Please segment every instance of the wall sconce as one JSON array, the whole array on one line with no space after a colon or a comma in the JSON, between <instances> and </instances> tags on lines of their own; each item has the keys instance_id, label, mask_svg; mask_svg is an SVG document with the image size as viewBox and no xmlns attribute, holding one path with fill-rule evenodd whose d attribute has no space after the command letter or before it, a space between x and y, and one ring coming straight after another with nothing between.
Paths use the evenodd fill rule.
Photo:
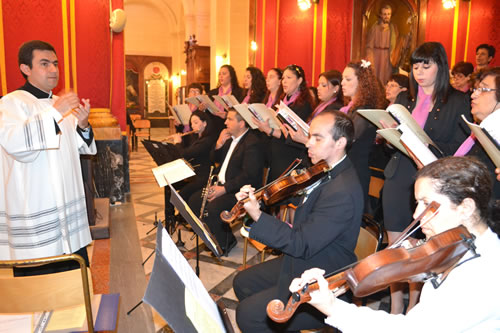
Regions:
<instances>
[{"instance_id":1,"label":"wall sconce","mask_svg":"<svg viewBox=\"0 0 500 333\"><path fill-rule=\"evenodd\" d=\"M250 45L251 50L255 52L258 48L257 43L255 41L251 41L251 47Z\"/></svg>"},{"instance_id":2,"label":"wall sconce","mask_svg":"<svg viewBox=\"0 0 500 333\"><path fill-rule=\"evenodd\" d=\"M451 9L455 7L456 5L456 0L442 0L443 7L446 9Z\"/></svg>"},{"instance_id":3,"label":"wall sconce","mask_svg":"<svg viewBox=\"0 0 500 333\"><path fill-rule=\"evenodd\" d=\"M187 74L186 70L182 69L184 70L181 70L181 75L184 76Z\"/></svg>"},{"instance_id":4,"label":"wall sconce","mask_svg":"<svg viewBox=\"0 0 500 333\"><path fill-rule=\"evenodd\" d=\"M311 6L312 3L317 4L319 3L319 0L297 0L297 3L300 10L304 11L308 10Z\"/></svg>"}]
</instances>

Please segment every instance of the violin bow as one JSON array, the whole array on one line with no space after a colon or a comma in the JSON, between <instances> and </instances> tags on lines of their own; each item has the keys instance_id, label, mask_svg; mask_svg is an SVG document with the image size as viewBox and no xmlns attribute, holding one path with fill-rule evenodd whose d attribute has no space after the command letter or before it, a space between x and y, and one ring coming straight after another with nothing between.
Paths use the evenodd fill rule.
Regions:
<instances>
[{"instance_id":1,"label":"violin bow","mask_svg":"<svg viewBox=\"0 0 500 333\"><path fill-rule=\"evenodd\" d=\"M420 215L414 220L410 224L392 244L390 244L388 248L394 248L400 246L403 241L404 241L412 234L417 230L423 226L421 225L428 223L438 212L440 204L434 201L432 201ZM411 230L416 224L424 219L429 212L431 212L430 216L426 218L425 222L420 224L420 226Z\"/></svg>"}]
</instances>

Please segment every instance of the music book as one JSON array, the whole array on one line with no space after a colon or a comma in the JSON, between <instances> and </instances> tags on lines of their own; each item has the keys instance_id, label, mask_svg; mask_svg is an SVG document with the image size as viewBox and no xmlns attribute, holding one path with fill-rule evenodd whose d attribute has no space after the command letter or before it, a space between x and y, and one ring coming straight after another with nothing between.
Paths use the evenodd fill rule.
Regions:
<instances>
[{"instance_id":1,"label":"music book","mask_svg":"<svg viewBox=\"0 0 500 333\"><path fill-rule=\"evenodd\" d=\"M499 143L496 139L492 137L491 133L484 128L479 125L470 122L462 115L463 119L469 127L474 135L486 152L493 162L497 168L500 168L500 152L498 148ZM498 130L497 128L494 129Z\"/></svg>"},{"instance_id":2,"label":"music book","mask_svg":"<svg viewBox=\"0 0 500 333\"><path fill-rule=\"evenodd\" d=\"M196 98L200 103L202 103L207 107L208 111L215 115L219 112L220 112L220 110L214 103L210 98L208 95L197 95Z\"/></svg>"},{"instance_id":3,"label":"music book","mask_svg":"<svg viewBox=\"0 0 500 333\"><path fill-rule=\"evenodd\" d=\"M185 101L196 106L197 107L199 106L200 102L196 97L189 97L185 99Z\"/></svg>"},{"instance_id":4,"label":"music book","mask_svg":"<svg viewBox=\"0 0 500 333\"><path fill-rule=\"evenodd\" d=\"M222 105L226 111L228 111L230 107L221 97L222 96L216 95L211 96L213 97L214 101L215 101Z\"/></svg>"},{"instance_id":5,"label":"music book","mask_svg":"<svg viewBox=\"0 0 500 333\"><path fill-rule=\"evenodd\" d=\"M395 148L397 149L409 157L410 157L407 151L403 145L401 144L400 139L402 133L399 130L395 128L389 128L385 129L380 129L376 131L379 134L390 144Z\"/></svg>"},{"instance_id":6,"label":"music book","mask_svg":"<svg viewBox=\"0 0 500 333\"><path fill-rule=\"evenodd\" d=\"M159 186L162 187L166 186L169 183L175 183L184 179L194 176L195 174L193 167L185 160L180 158L175 160L171 162L166 163L158 167L151 169Z\"/></svg>"},{"instance_id":7,"label":"music book","mask_svg":"<svg viewBox=\"0 0 500 333\"><path fill-rule=\"evenodd\" d=\"M214 301L186 259L179 250L161 224L158 224L155 260L152 273L144 297L144 302L151 305L168 323L174 332L184 332L188 333L203 332L212 332L217 333L232 332L232 326L225 326L224 321Z\"/></svg>"},{"instance_id":8,"label":"music book","mask_svg":"<svg viewBox=\"0 0 500 333\"><path fill-rule=\"evenodd\" d=\"M247 106L252 115L261 121L266 122L268 122L269 126L274 129L279 129L280 127L280 122L278 118L276 116L276 112L272 109L267 107L265 104L261 103L254 103Z\"/></svg>"},{"instance_id":9,"label":"music book","mask_svg":"<svg viewBox=\"0 0 500 333\"><path fill-rule=\"evenodd\" d=\"M180 104L172 107L173 112L172 113L174 117L177 121L183 125L189 125L189 121L192 113L191 110L187 104Z\"/></svg>"},{"instance_id":10,"label":"music book","mask_svg":"<svg viewBox=\"0 0 500 333\"><path fill-rule=\"evenodd\" d=\"M238 100L233 96L235 95L224 95L220 97L224 100L224 101L230 108L233 107L234 107L234 105L240 104Z\"/></svg>"},{"instance_id":11,"label":"music book","mask_svg":"<svg viewBox=\"0 0 500 333\"><path fill-rule=\"evenodd\" d=\"M407 125L408 124L403 123L398 127L402 132L400 140L403 145L408 152L409 156L413 159L418 166L424 166L431 163L438 159L430 150L420 139Z\"/></svg>"},{"instance_id":12,"label":"music book","mask_svg":"<svg viewBox=\"0 0 500 333\"><path fill-rule=\"evenodd\" d=\"M244 119L252 129L257 129L258 127L253 121L253 117L257 118L260 122L268 122L269 126L275 129L279 129L280 123L275 114L274 110L267 108L264 104L256 103L248 105L246 103L233 105L233 107Z\"/></svg>"},{"instance_id":13,"label":"music book","mask_svg":"<svg viewBox=\"0 0 500 333\"><path fill-rule=\"evenodd\" d=\"M385 110L380 109L376 110L370 109L360 110L356 111L371 122L376 126L381 129L383 128L379 121L382 120L389 126L393 126L395 124L405 124L423 143L434 147L443 155L444 155L440 149L425 132L411 115L411 113L403 106L399 104L392 104Z\"/></svg>"},{"instance_id":14,"label":"music book","mask_svg":"<svg viewBox=\"0 0 500 333\"><path fill-rule=\"evenodd\" d=\"M282 123L288 125L296 131L301 129L307 137L309 134L309 125L306 123L282 101L278 106L278 110L276 116Z\"/></svg>"}]
</instances>

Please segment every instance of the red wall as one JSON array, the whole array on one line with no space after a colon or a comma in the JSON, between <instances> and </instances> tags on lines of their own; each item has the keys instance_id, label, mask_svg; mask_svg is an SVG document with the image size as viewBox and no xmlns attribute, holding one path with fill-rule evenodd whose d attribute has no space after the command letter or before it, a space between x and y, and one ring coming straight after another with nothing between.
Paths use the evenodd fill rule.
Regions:
<instances>
[{"instance_id":1,"label":"red wall","mask_svg":"<svg viewBox=\"0 0 500 333\"><path fill-rule=\"evenodd\" d=\"M112 113L117 117L122 128L125 128L124 66L123 33L112 36L119 41L113 43L114 52L111 51L111 35L109 27L109 0L95 0L91 1L71 0L32 0L28 1L10 0L1 0L2 10L6 75L6 91L10 92L24 84L24 79L20 73L17 58L18 49L23 42L34 39L44 40L50 43L55 47L59 62L60 78L59 83L55 90L56 94L65 90L65 62L69 62L69 88L77 91L80 97L90 99L93 108L111 108ZM72 55L71 48L71 9L74 4L74 16L76 52ZM68 59L64 53L63 17L66 17L68 35L66 40L69 50ZM111 85L113 81L122 91L115 91L112 96L114 102L110 101ZM113 8L123 8L123 0L113 0ZM76 58L76 71L71 65ZM63 12L63 3L67 4L66 12ZM75 74L77 79L75 88L73 80ZM113 71L114 81L110 80Z\"/></svg>"},{"instance_id":2,"label":"red wall","mask_svg":"<svg viewBox=\"0 0 500 333\"><path fill-rule=\"evenodd\" d=\"M309 85L317 83L317 77L321 71L321 66L323 7L323 1L317 7L316 26L314 20L314 6L306 11L300 11L296 1L284 0L257 0L257 20L256 41L259 46L256 56L256 66L261 68L265 73L272 67L278 67L283 68L290 64L297 64L303 67L306 74L306 78ZM326 12L326 41L325 45L326 51L324 61L325 69L336 68L342 70L350 57L351 40L350 40L351 28L352 4L348 1L342 2L329 0ZM265 36L262 44L263 10L265 4L264 24ZM312 77L313 71L313 52L314 54L314 78ZM314 30L316 30L316 38L313 42ZM264 62L262 62L262 53L264 53ZM276 49L276 34L278 36Z\"/></svg>"},{"instance_id":3,"label":"red wall","mask_svg":"<svg viewBox=\"0 0 500 333\"><path fill-rule=\"evenodd\" d=\"M295 63L304 67L308 84L316 84L318 75L321 71L321 59L323 6L326 1L327 5L326 47L325 70L334 69L342 71L351 58L351 43L353 8L353 0L322 0L317 4L317 20L314 26L314 6L304 12L300 11L295 0L257 0L256 40L259 47L256 56L256 66L261 68L265 73L272 67L278 66L282 68L291 63ZM456 0L459 7L458 16L458 26L456 42L455 63L464 59L466 41L468 37L467 60L475 65L475 47L482 43L494 44L498 54L493 63L500 66L500 27L497 22L500 15L500 1L482 0L475 0L471 2ZM443 44L451 62L453 39L454 9L444 10L441 0L428 0L426 21L425 36L425 41L438 41ZM467 36L467 22L469 14L469 3L471 3L470 30ZM313 46L316 47L314 62L314 78L312 78L313 54ZM316 40L312 41L314 28L316 32ZM264 41L262 44L262 32L264 24ZM278 31L277 50L276 48L276 31Z\"/></svg>"}]
</instances>

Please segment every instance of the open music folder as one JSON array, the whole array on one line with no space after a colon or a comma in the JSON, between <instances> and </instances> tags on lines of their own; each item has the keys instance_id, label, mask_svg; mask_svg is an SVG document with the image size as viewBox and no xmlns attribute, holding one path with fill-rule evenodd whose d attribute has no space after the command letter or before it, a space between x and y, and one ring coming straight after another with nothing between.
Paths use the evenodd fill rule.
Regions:
<instances>
[{"instance_id":1,"label":"open music folder","mask_svg":"<svg viewBox=\"0 0 500 333\"><path fill-rule=\"evenodd\" d=\"M296 131L301 129L304 133L307 138L309 135L309 125L306 123L282 101L278 106L278 110L276 115L277 119L284 124L286 124Z\"/></svg>"},{"instance_id":2,"label":"open music folder","mask_svg":"<svg viewBox=\"0 0 500 333\"><path fill-rule=\"evenodd\" d=\"M157 311L175 332L181 332L192 333L197 332L232 333L233 330L228 318L213 300L200 280L161 224L158 227L156 246L156 256L151 276L143 300Z\"/></svg>"},{"instance_id":3,"label":"open music folder","mask_svg":"<svg viewBox=\"0 0 500 333\"><path fill-rule=\"evenodd\" d=\"M469 127L479 143L480 143L497 168L500 168L500 152L499 148L500 142L500 137L496 138L492 135L499 134L494 132L500 130L497 123L496 126L491 126L491 130L487 131L488 125L483 128L479 125L470 122L462 115L463 119Z\"/></svg>"}]
</instances>

